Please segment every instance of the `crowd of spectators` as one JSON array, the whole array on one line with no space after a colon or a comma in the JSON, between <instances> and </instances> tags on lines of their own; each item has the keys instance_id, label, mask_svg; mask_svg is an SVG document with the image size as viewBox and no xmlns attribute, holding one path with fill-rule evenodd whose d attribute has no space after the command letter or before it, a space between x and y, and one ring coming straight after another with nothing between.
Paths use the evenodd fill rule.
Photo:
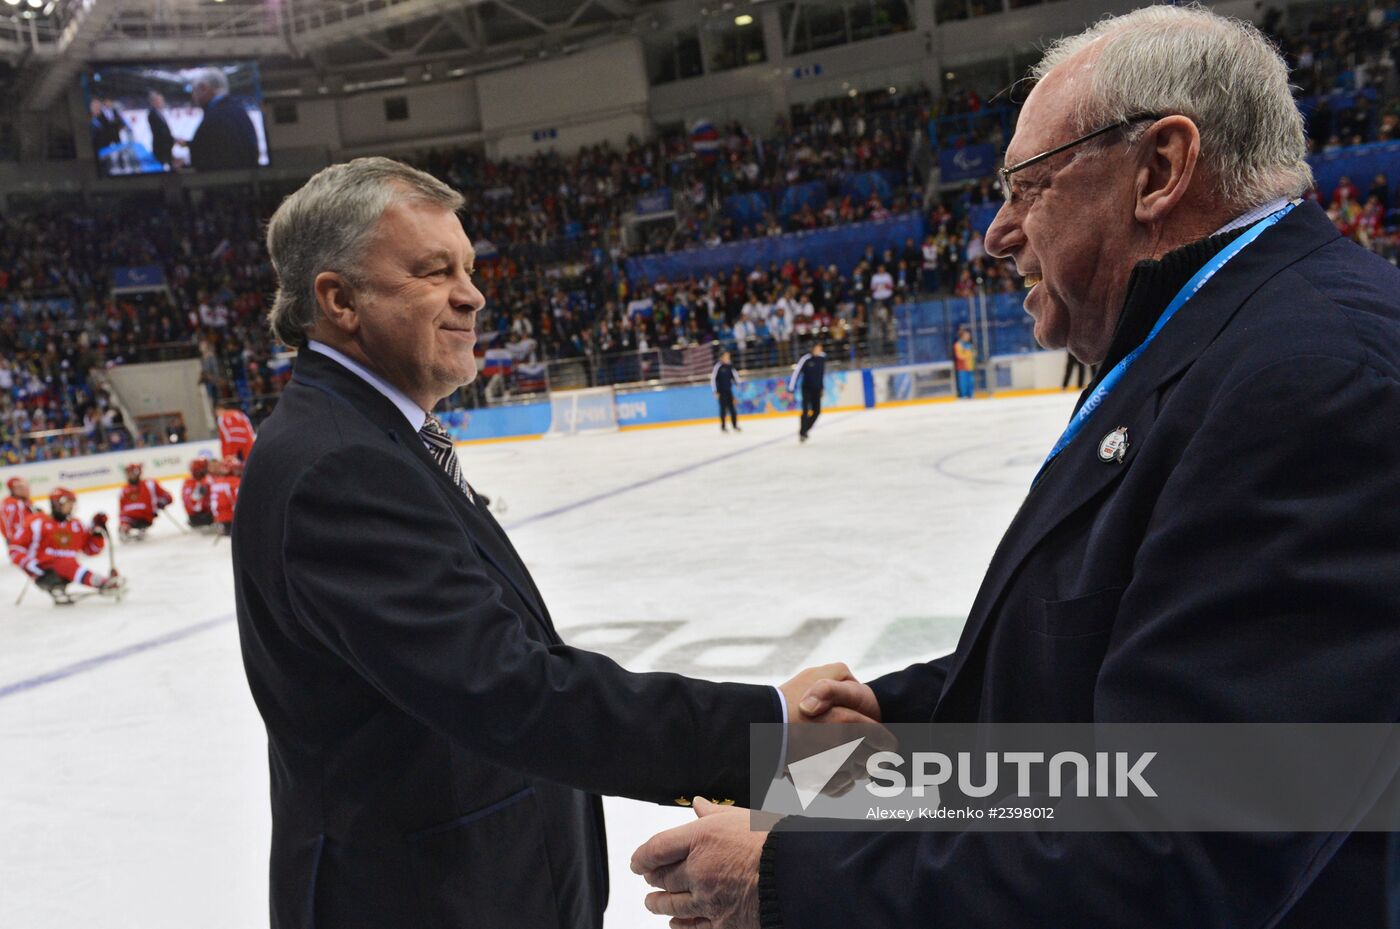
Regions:
<instances>
[{"instance_id":1,"label":"crowd of spectators","mask_svg":"<svg viewBox=\"0 0 1400 929\"><path fill-rule=\"evenodd\" d=\"M554 152L495 162L472 150L428 151L414 162L466 194L474 234L523 262L590 260L600 252L635 255L705 246L747 238L849 223L919 208L924 183L911 164L911 148L930 118L933 97L926 88L898 95L883 91L797 107L767 135L754 134L735 122L696 138L683 127L664 131L646 142L632 138L622 150L605 143L587 147L570 157ZM665 191L671 194L667 222L626 226L639 198ZM824 186L823 195L806 207L782 215L773 200L789 187L816 182ZM855 196L842 189L847 177L878 171L895 182L878 194ZM725 212L726 197L757 193L771 208L745 222Z\"/></svg>"},{"instance_id":2,"label":"crowd of spectators","mask_svg":"<svg viewBox=\"0 0 1400 929\"><path fill-rule=\"evenodd\" d=\"M1342 176L1336 188L1326 197L1323 192L1313 191L1311 197L1324 207L1340 233L1393 262L1400 262L1400 235L1392 218L1395 212L1386 208L1392 202L1389 182L1386 174L1382 173L1374 176L1363 194L1349 176Z\"/></svg>"},{"instance_id":3,"label":"crowd of spectators","mask_svg":"<svg viewBox=\"0 0 1400 929\"><path fill-rule=\"evenodd\" d=\"M650 140L496 162L471 149L425 152L415 162L463 192L488 307L480 322L483 344L524 365L577 358L595 381L608 377L608 356L715 342L735 350L743 365L785 364L818 332L842 351L854 345L875 356L892 350L899 304L916 299L1015 291L1021 283L1010 263L987 257L974 218L998 201L988 179L939 195L924 190L935 153L925 144L931 119L941 144L1004 143L1005 109L988 110L982 94L960 87L937 99L923 88L849 96L795 108L766 135L728 124L711 132L663 131ZM86 453L160 439L140 423L125 423L110 396L87 372L127 362L198 357L202 381L212 397L237 397L257 419L274 401L287 372L260 319L275 282L261 243L261 227L286 189L188 190L178 200L142 195L22 210L0 217L0 462ZM1396 137L1400 121L1400 6L1336 7L1288 23L1272 10L1264 25L1290 56L1316 149ZM668 280L629 280L624 259L917 212L924 217L927 238L819 268L803 260ZM1383 176L1315 194L1345 235L1395 260L1394 193ZM147 292L112 294L113 268L159 266L164 286ZM628 223L638 201L665 192L671 207L664 220ZM847 183L852 177L878 175L882 183L856 195ZM793 208L781 209L785 192L803 186L810 195ZM765 207L741 220L732 208L736 198Z\"/></svg>"},{"instance_id":4,"label":"crowd of spectators","mask_svg":"<svg viewBox=\"0 0 1400 929\"><path fill-rule=\"evenodd\" d=\"M0 217L0 463L84 454L162 441L169 436L145 424L125 422L106 390L91 381L89 372L129 362L199 357L202 380L211 396L269 397L280 385L272 367L273 351L260 318L274 281L260 241L260 208L248 191L228 191L179 205L130 197L114 203ZM112 274L117 267L160 267L164 284L146 292L112 294Z\"/></svg>"},{"instance_id":5,"label":"crowd of spectators","mask_svg":"<svg viewBox=\"0 0 1400 929\"><path fill-rule=\"evenodd\" d=\"M1372 141L1400 139L1400 4L1392 0L1386 5L1338 5L1316 10L1299 21L1284 24L1281 12L1275 8L1268 10L1261 27L1275 39L1287 58L1307 119L1308 142L1315 153Z\"/></svg>"}]
</instances>

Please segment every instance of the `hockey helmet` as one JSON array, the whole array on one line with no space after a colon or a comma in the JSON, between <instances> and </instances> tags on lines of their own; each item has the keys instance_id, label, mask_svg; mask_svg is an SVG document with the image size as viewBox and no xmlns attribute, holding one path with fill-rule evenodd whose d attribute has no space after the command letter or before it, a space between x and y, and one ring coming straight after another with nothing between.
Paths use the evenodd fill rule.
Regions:
<instances>
[{"instance_id":1,"label":"hockey helmet","mask_svg":"<svg viewBox=\"0 0 1400 929\"><path fill-rule=\"evenodd\" d=\"M56 487L49 494L50 507L56 518L59 514L59 507L63 507L65 516L71 513L76 503L76 496L72 491L62 487Z\"/></svg>"}]
</instances>

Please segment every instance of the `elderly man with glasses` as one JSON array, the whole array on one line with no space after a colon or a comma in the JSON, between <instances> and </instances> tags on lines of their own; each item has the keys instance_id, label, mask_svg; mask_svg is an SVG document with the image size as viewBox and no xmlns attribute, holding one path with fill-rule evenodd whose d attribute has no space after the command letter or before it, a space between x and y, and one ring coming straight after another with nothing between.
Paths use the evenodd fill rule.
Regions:
<instances>
[{"instance_id":1,"label":"elderly man with glasses","mask_svg":"<svg viewBox=\"0 0 1400 929\"><path fill-rule=\"evenodd\" d=\"M1025 303L1042 346L1062 348L1101 371L1046 458L991 563L955 652L869 682L817 685L803 709L875 700L884 723L1394 723L1400 715L1400 350L1400 271L1338 236L1319 207L1299 200L1312 184L1303 132L1283 60L1257 29L1199 8L1156 6L1107 20L1053 45L1039 64L1001 173L1005 202L985 237L989 253L1013 258L1028 287ZM1173 929L1384 927L1387 919L1386 833L1357 831L1248 833L991 831L755 832L741 812L700 805L701 819L652 838L633 857L633 867L658 888L646 905L685 926L805 929L933 926ZM1397 773L1376 770L1381 786Z\"/></svg>"}]
</instances>

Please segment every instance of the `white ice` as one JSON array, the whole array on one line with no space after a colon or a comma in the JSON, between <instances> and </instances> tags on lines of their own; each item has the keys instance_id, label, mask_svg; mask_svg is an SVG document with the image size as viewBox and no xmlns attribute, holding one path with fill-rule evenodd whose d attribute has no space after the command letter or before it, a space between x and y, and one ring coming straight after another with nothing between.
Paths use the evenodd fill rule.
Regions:
<instances>
[{"instance_id":1,"label":"white ice","mask_svg":"<svg viewBox=\"0 0 1400 929\"><path fill-rule=\"evenodd\" d=\"M638 670L665 669L676 649L716 637L786 635L808 618L840 619L810 654L773 660L764 645L730 645L696 653L706 663L760 667L742 680L777 683L809 664L844 659L862 679L951 650L989 558L1073 405L1067 395L912 406L824 415L807 445L798 445L793 418L748 419L738 435L705 425L461 448L464 469L475 486L509 504L501 518L536 579L561 630L595 625L573 642L607 651L610 632L595 623L667 620L684 624L626 663ZM60 609L34 588L16 608L23 576L5 564L0 581L0 925L10 929L62 929L73 926L238 929L265 926L269 817L264 729L246 687L238 645L228 542L182 533L163 520L145 542L118 545L117 564L132 586L124 603L91 600ZM626 868L633 849L653 833L689 820L690 811L610 798L606 801L612 882L608 929L661 929L667 922L642 908L645 885ZM82 495L78 514L115 510L115 491ZM106 554L91 561L105 571Z\"/></svg>"}]
</instances>

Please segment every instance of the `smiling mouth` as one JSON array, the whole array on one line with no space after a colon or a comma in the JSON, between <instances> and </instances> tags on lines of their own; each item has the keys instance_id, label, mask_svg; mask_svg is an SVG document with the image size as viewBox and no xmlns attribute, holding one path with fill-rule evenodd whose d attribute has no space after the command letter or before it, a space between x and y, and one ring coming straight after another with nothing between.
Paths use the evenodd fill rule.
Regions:
<instances>
[{"instance_id":1,"label":"smiling mouth","mask_svg":"<svg viewBox=\"0 0 1400 929\"><path fill-rule=\"evenodd\" d=\"M1023 276L1023 288L1029 290L1041 282L1043 276L1036 274L1028 274Z\"/></svg>"}]
</instances>

